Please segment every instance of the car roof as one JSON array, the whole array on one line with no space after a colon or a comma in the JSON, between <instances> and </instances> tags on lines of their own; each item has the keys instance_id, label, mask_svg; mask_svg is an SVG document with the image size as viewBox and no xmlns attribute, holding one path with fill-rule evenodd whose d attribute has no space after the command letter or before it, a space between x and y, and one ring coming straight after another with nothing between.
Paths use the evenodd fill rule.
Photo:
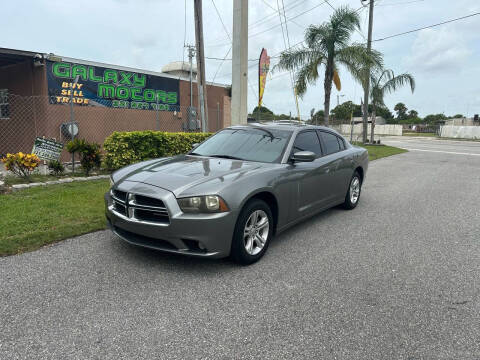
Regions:
<instances>
[{"instance_id":1,"label":"car roof","mask_svg":"<svg viewBox=\"0 0 480 360\"><path fill-rule=\"evenodd\" d=\"M285 130L295 132L302 130L308 129L325 130L337 133L335 130L324 126L306 124L298 121L292 121L286 120L288 121L281 121L261 123L250 123L246 125L235 125L228 128L250 128L248 127L254 128L256 127L259 128L281 130Z\"/></svg>"}]
</instances>

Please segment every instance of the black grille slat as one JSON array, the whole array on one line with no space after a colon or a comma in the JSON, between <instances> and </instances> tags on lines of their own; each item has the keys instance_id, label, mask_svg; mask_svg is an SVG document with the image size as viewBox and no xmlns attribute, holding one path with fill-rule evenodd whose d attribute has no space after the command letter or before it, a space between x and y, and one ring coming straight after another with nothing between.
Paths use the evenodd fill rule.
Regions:
<instances>
[{"instance_id":1,"label":"black grille slat","mask_svg":"<svg viewBox=\"0 0 480 360\"><path fill-rule=\"evenodd\" d=\"M118 202L114 201L114 210L124 216L127 216L127 211L125 205L122 204Z\"/></svg>"},{"instance_id":2,"label":"black grille slat","mask_svg":"<svg viewBox=\"0 0 480 360\"><path fill-rule=\"evenodd\" d=\"M169 221L169 215L164 212L155 211L136 208L135 211L135 218L139 220L151 222L168 223Z\"/></svg>"},{"instance_id":3,"label":"black grille slat","mask_svg":"<svg viewBox=\"0 0 480 360\"><path fill-rule=\"evenodd\" d=\"M156 207L165 208L164 202L161 200L141 195L136 194L135 197L135 204L138 205L142 205L152 207Z\"/></svg>"},{"instance_id":4,"label":"black grille slat","mask_svg":"<svg viewBox=\"0 0 480 360\"><path fill-rule=\"evenodd\" d=\"M122 191L118 190L113 190L113 196L119 200L125 202L126 202L127 198L127 192Z\"/></svg>"},{"instance_id":5,"label":"black grille slat","mask_svg":"<svg viewBox=\"0 0 480 360\"><path fill-rule=\"evenodd\" d=\"M172 250L179 250L174 245L169 242L165 240L158 239L145 236L135 233L130 232L122 229L118 227L114 227L115 231L118 235L122 236L129 241L136 244L149 247L153 247L161 249Z\"/></svg>"}]
</instances>

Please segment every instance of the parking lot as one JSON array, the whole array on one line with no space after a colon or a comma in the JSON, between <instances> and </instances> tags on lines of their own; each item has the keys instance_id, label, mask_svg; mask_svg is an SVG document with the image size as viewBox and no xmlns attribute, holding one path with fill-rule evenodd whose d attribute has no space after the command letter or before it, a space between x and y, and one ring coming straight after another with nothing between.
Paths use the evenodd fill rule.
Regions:
<instances>
[{"instance_id":1,"label":"parking lot","mask_svg":"<svg viewBox=\"0 0 480 360\"><path fill-rule=\"evenodd\" d=\"M385 143L411 150L407 153L371 162L359 206L351 212L336 208L325 212L283 233L273 241L265 257L253 266L240 267L227 260L216 261L168 255L127 245L107 231L92 233L29 253L0 259L0 359L9 359L356 359L480 359L480 143L412 138L386 138Z\"/></svg>"}]
</instances>

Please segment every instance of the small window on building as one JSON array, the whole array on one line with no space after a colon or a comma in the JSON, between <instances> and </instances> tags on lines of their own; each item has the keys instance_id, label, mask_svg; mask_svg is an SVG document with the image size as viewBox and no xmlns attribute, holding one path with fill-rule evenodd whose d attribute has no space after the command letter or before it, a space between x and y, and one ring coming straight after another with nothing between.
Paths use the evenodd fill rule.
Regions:
<instances>
[{"instance_id":1,"label":"small window on building","mask_svg":"<svg viewBox=\"0 0 480 360\"><path fill-rule=\"evenodd\" d=\"M8 90L6 89L0 89L0 119L9 118L9 109L8 94Z\"/></svg>"}]
</instances>

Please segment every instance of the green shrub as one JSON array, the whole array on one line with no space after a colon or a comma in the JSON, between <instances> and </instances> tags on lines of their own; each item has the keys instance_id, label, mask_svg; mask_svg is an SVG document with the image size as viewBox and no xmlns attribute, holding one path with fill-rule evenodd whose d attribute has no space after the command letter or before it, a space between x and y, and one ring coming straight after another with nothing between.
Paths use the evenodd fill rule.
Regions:
<instances>
[{"instance_id":1,"label":"green shrub","mask_svg":"<svg viewBox=\"0 0 480 360\"><path fill-rule=\"evenodd\" d=\"M95 143L90 143L83 139L75 139L72 141L68 142L66 147L68 152L73 153L80 153L80 161L82 168L87 176L88 176L91 170L95 168L99 168L101 164L101 160L102 156L100 149L100 145Z\"/></svg>"},{"instance_id":2,"label":"green shrub","mask_svg":"<svg viewBox=\"0 0 480 360\"><path fill-rule=\"evenodd\" d=\"M191 150L193 144L201 142L213 134L209 133L184 133L180 132L176 133L149 131L134 131L132 132L115 132L106 138L103 147L105 152L104 163L108 169L117 169L133 163L149 159L170 156L185 153Z\"/></svg>"},{"instance_id":3,"label":"green shrub","mask_svg":"<svg viewBox=\"0 0 480 360\"><path fill-rule=\"evenodd\" d=\"M95 143L86 143L80 151L80 162L82 167L87 177L92 169L98 169L101 165L102 155L100 151L100 145Z\"/></svg>"},{"instance_id":4,"label":"green shrub","mask_svg":"<svg viewBox=\"0 0 480 360\"><path fill-rule=\"evenodd\" d=\"M52 160L48 162L48 167L51 172L55 175L57 176L63 174L65 170L65 169L62 163L56 160Z\"/></svg>"}]
</instances>

